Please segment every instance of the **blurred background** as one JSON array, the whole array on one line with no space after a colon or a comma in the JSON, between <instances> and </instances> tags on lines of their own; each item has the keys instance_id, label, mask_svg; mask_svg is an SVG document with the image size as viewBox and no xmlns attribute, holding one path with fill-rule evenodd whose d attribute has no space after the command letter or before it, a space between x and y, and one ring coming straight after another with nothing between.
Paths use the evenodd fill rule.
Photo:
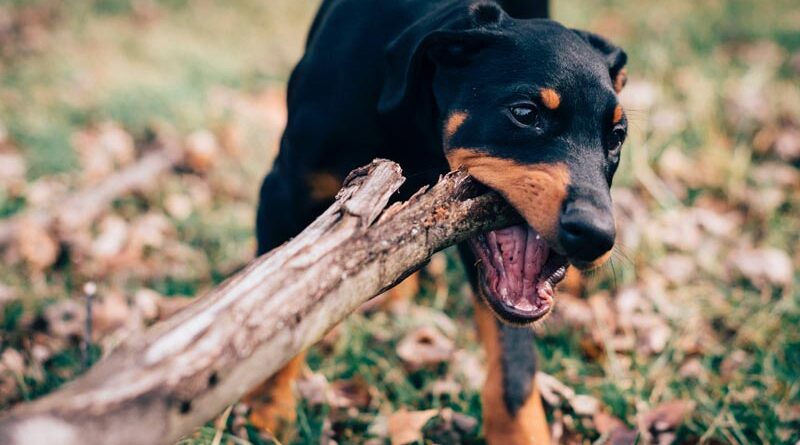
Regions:
<instances>
[{"instance_id":1,"label":"blurred background","mask_svg":"<svg viewBox=\"0 0 800 445\"><path fill-rule=\"evenodd\" d=\"M599 32L627 49L630 81L622 96L632 126L615 188L620 247L610 265L589 276L584 291L560 294L554 315L539 326L540 384L558 443L633 443L637 429L655 443L795 444L800 442L800 111L800 5L794 0L676 0L670 1L554 0L554 17L568 26ZM79 374L129 336L166 317L243 266L254 252L253 224L258 184L274 158L285 117L284 86L293 64L299 59L317 0L0 0L0 410L47 393ZM483 443L479 399L483 359L472 327L470 294L456 256L448 252L436 255L423 273L421 294L404 308L355 314L312 349L298 390L302 398L295 444L398 443L397 430L412 431L421 443ZM247 407L238 403L181 443L271 443L246 422ZM93 286L97 291L90 312L85 304Z\"/></svg>"}]
</instances>

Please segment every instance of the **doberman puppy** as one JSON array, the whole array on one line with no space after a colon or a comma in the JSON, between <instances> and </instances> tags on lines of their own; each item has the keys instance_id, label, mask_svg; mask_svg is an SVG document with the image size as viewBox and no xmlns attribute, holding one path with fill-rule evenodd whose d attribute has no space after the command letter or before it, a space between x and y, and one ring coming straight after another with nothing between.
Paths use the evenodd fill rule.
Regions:
<instances>
[{"instance_id":1,"label":"doberman puppy","mask_svg":"<svg viewBox=\"0 0 800 445\"><path fill-rule=\"evenodd\" d=\"M616 237L609 190L627 132L627 121L617 96L625 82L626 53L599 36L567 28L547 18L547 0L324 0L312 26L305 51L288 84L288 122L276 162L262 184L257 221L258 249L262 254L296 235L331 203L347 172L380 156L399 162L409 180L404 190L410 194L448 170L462 168L507 199L527 223L479 235L460 249L478 298L475 305L477 324L486 353L488 374L482 394L485 432L489 445L504 445L549 443L549 432L543 408L533 380L536 369L533 332L525 327L547 315L554 305L554 289L570 264L586 270L608 259ZM295 418L291 386L304 358L298 357L276 376L248 396L254 424L274 431Z\"/></svg>"}]
</instances>

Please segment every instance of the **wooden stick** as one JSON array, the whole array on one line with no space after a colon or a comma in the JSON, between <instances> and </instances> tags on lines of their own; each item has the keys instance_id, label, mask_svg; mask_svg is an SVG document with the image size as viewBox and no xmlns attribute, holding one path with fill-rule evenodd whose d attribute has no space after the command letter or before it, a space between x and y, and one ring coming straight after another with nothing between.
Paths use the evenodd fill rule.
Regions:
<instances>
[{"instance_id":1,"label":"wooden stick","mask_svg":"<svg viewBox=\"0 0 800 445\"><path fill-rule=\"evenodd\" d=\"M51 208L45 209L31 209L0 223L0 247L8 244L15 239L16 235L23 224L33 223L54 230L60 237L69 238L69 234L88 225L104 211L108 209L113 200L131 192L151 186L158 177L170 170L179 162L180 156L165 148L145 155L139 161L112 175L95 185L68 197Z\"/></svg>"},{"instance_id":2,"label":"wooden stick","mask_svg":"<svg viewBox=\"0 0 800 445\"><path fill-rule=\"evenodd\" d=\"M18 407L0 419L0 443L12 445L33 443L98 445L149 444L170 444L197 428L282 367L291 358L320 339L327 331L370 298L393 286L422 265L435 252L482 231L499 228L517 222L517 216L495 192L482 193L463 171L449 174L429 190L421 190L409 200L382 210L404 180L398 165L390 161L378 160L351 173L332 207L293 240L255 260L249 266L182 311L120 347L80 378L45 398Z\"/></svg>"}]
</instances>

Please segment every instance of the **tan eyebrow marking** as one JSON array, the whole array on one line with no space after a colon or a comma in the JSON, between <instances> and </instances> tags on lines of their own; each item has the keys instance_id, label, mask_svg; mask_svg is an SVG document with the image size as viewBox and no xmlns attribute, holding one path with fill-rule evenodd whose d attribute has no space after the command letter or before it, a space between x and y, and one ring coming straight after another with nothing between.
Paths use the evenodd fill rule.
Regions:
<instances>
[{"instance_id":1,"label":"tan eyebrow marking","mask_svg":"<svg viewBox=\"0 0 800 445\"><path fill-rule=\"evenodd\" d=\"M335 198L339 190L342 186L342 180L336 175L329 172L322 171L310 173L307 177L307 184L309 187L310 195L313 200L318 202L325 201Z\"/></svg>"},{"instance_id":2,"label":"tan eyebrow marking","mask_svg":"<svg viewBox=\"0 0 800 445\"><path fill-rule=\"evenodd\" d=\"M540 97L544 106L549 109L554 110L558 108L561 102L561 98L558 92L551 88L543 88L540 92Z\"/></svg>"},{"instance_id":3,"label":"tan eyebrow marking","mask_svg":"<svg viewBox=\"0 0 800 445\"><path fill-rule=\"evenodd\" d=\"M615 124L619 123L622 119L623 115L623 110L622 106L618 104L615 108L614 110L612 122Z\"/></svg>"},{"instance_id":4,"label":"tan eyebrow marking","mask_svg":"<svg viewBox=\"0 0 800 445\"><path fill-rule=\"evenodd\" d=\"M614 89L616 93L620 93L625 86L628 80L627 71L624 67L618 73L614 81Z\"/></svg>"},{"instance_id":5,"label":"tan eyebrow marking","mask_svg":"<svg viewBox=\"0 0 800 445\"><path fill-rule=\"evenodd\" d=\"M468 113L461 111L456 111L451 114L448 118L445 124L444 131L444 146L447 147L449 146L449 142L452 137L458 130L468 117Z\"/></svg>"}]
</instances>

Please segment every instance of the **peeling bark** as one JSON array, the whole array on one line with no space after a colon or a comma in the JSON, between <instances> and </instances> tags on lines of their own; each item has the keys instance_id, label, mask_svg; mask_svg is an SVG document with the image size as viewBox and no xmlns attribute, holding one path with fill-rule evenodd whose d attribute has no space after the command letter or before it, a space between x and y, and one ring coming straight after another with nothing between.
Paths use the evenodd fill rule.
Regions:
<instances>
[{"instance_id":1,"label":"peeling bark","mask_svg":"<svg viewBox=\"0 0 800 445\"><path fill-rule=\"evenodd\" d=\"M407 201L383 209L404 180L398 165L387 160L378 160L349 174L334 204L297 237L254 261L249 266L171 318L126 343L78 379L49 396L20 406L0 418L0 443L12 445L33 443L105 445L140 444L170 444L197 428L282 367L291 358L320 339L331 328L373 296L383 292L420 267L435 252L485 230L500 228L518 221L516 213L494 192L484 192L463 172L450 173L431 188L422 190Z\"/></svg>"}]
</instances>

